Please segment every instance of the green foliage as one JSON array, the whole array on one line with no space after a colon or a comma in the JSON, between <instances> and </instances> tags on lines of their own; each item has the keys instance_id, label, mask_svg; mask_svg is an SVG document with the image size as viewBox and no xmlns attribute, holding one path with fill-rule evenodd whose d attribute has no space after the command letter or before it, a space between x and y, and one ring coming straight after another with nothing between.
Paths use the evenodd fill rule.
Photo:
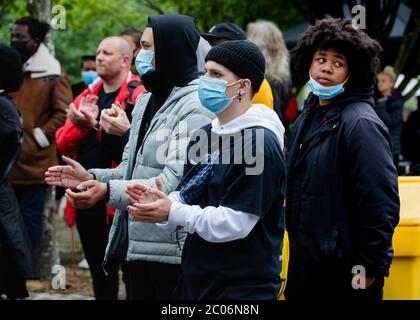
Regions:
<instances>
[{"instance_id":1,"label":"green foliage","mask_svg":"<svg viewBox=\"0 0 420 320\"><path fill-rule=\"evenodd\" d=\"M10 29L12 24L16 19L16 17L27 15L26 6L26 1L22 0L0 0L0 42L8 44L10 41Z\"/></svg>"},{"instance_id":2,"label":"green foliage","mask_svg":"<svg viewBox=\"0 0 420 320\"><path fill-rule=\"evenodd\" d=\"M198 29L202 32L207 32L211 26L217 23L230 21L236 23L245 29L247 24L258 19L265 19L274 21L283 29L287 28L302 21L302 17L287 0L137 0L52 0L52 5L62 5L65 9L66 26L64 30L53 30L53 38L56 56L67 72L72 82L80 81L80 59L82 55L95 54L97 46L102 39L107 36L120 34L123 30L129 27L143 30L147 23L147 16L156 15L163 13L179 13L194 16ZM27 7L28 0L0 0L0 42L8 43L11 26L17 18L28 14Z\"/></svg>"},{"instance_id":3,"label":"green foliage","mask_svg":"<svg viewBox=\"0 0 420 320\"><path fill-rule=\"evenodd\" d=\"M57 57L65 68L72 81L77 81L80 76L80 57L87 54L91 55L95 54L98 45L102 39L108 36L120 34L126 28L131 27L142 31L147 23L147 16L155 14L152 10L138 1L106 0L97 1L93 0L55 0L52 5L62 5L66 10L66 30L54 30L53 34Z\"/></svg>"},{"instance_id":4,"label":"green foliage","mask_svg":"<svg viewBox=\"0 0 420 320\"><path fill-rule=\"evenodd\" d=\"M0 0L0 17L5 14L9 13L12 14L25 14L26 12L26 1L22 0Z\"/></svg>"},{"instance_id":5,"label":"green foliage","mask_svg":"<svg viewBox=\"0 0 420 320\"><path fill-rule=\"evenodd\" d=\"M248 23L260 19L270 20L276 23L281 29L285 29L303 21L303 19L301 15L288 0L197 0L180 0L176 1L165 1L175 3L177 7L177 11L182 14L190 15L194 17L198 27L201 31L206 32L214 25L221 22L233 22L245 29Z\"/></svg>"}]
</instances>

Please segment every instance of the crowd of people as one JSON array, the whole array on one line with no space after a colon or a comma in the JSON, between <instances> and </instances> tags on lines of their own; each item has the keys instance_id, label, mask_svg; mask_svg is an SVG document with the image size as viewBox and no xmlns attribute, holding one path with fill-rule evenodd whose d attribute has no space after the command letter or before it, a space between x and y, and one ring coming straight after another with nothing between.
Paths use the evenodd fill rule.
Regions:
<instances>
[{"instance_id":1,"label":"crowd of people","mask_svg":"<svg viewBox=\"0 0 420 320\"><path fill-rule=\"evenodd\" d=\"M200 35L192 17L173 14L150 16L143 32L132 29L101 40L94 55L83 56L81 60L81 82L71 85L63 69L43 43L50 26L29 17L18 19L11 28L11 46L0 45L0 136L3 152L0 162L0 293L11 299L28 297L25 280L37 277L34 251L39 245L47 186L56 187L67 200L65 219L70 227L76 226L90 271L95 298L99 300L117 300L121 270L128 300L189 299L277 299L281 285L283 235L288 232L290 256L285 296L287 300L321 299L382 300L384 277L388 276L393 255L392 237L399 220L398 169L402 151L416 148L418 143L405 148L404 134L414 140L416 112L407 119L408 130L403 127L404 100L394 89L396 77L391 65L380 70L381 45L362 30L353 28L350 19L324 19L309 27L290 54L278 26L268 20L249 23L246 32L231 22L222 22ZM307 85L310 93L298 118L296 97L292 95L292 74ZM354 266L363 266L365 278L354 271ZM354 290L354 283L363 283L363 290ZM409 151L406 156L416 161Z\"/></svg>"}]
</instances>

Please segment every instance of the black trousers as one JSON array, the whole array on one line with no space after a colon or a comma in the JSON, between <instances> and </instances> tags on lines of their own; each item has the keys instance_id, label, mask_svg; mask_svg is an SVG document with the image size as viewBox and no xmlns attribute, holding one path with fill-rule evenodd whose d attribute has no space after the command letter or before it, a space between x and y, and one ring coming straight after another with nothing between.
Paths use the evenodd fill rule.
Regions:
<instances>
[{"instance_id":1,"label":"black trousers","mask_svg":"<svg viewBox=\"0 0 420 320\"><path fill-rule=\"evenodd\" d=\"M301 301L301 300L314 301L344 301L367 302L377 302L382 300L383 294L384 276L377 277L371 286L365 289L354 289L352 286L352 280L351 267L346 267L341 263L340 259L335 259L331 258L317 266L314 266L298 273L290 272L290 263L289 266L289 275L286 283L285 294L286 300Z\"/></svg>"},{"instance_id":2,"label":"black trousers","mask_svg":"<svg viewBox=\"0 0 420 320\"><path fill-rule=\"evenodd\" d=\"M141 261L126 261L127 281L128 279L127 294L129 300L173 300L175 288L178 280L180 269L180 265Z\"/></svg>"},{"instance_id":3,"label":"black trousers","mask_svg":"<svg viewBox=\"0 0 420 320\"><path fill-rule=\"evenodd\" d=\"M110 262L108 270L108 276L105 275L102 265L108 240L109 233L112 222L112 218L107 225L106 216L106 207L104 202L100 202L91 208L82 210L77 210L76 223L85 257L89 265L91 275L94 294L97 300L116 300L118 296L119 282L119 269L120 263L117 261Z\"/></svg>"},{"instance_id":4,"label":"black trousers","mask_svg":"<svg viewBox=\"0 0 420 320\"><path fill-rule=\"evenodd\" d=\"M26 286L26 279L21 273L18 267L14 262L13 255L8 247L7 242L0 229L0 295L5 294L9 299L13 299L24 298L29 296Z\"/></svg>"}]
</instances>

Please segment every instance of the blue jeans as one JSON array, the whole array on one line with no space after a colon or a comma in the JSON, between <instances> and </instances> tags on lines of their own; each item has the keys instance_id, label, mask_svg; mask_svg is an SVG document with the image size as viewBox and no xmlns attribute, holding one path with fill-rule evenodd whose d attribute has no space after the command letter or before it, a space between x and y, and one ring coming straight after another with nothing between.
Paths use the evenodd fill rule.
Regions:
<instances>
[{"instance_id":1,"label":"blue jeans","mask_svg":"<svg viewBox=\"0 0 420 320\"><path fill-rule=\"evenodd\" d=\"M37 248L41 237L42 221L47 189L47 185L14 185L13 188L17 198L19 205L31 243L33 250Z\"/></svg>"}]
</instances>

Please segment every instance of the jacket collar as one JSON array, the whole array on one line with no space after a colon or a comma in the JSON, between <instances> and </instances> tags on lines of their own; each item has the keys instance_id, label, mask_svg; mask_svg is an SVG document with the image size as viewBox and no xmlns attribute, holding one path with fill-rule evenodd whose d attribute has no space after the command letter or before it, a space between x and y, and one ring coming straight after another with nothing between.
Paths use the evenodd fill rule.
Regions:
<instances>
[{"instance_id":1,"label":"jacket collar","mask_svg":"<svg viewBox=\"0 0 420 320\"><path fill-rule=\"evenodd\" d=\"M54 76L59 76L62 74L61 67L59 63L50 53L45 45L41 43L38 49L35 53L30 59L28 65L25 70L25 72L31 72L31 78L35 79Z\"/></svg>"},{"instance_id":2,"label":"jacket collar","mask_svg":"<svg viewBox=\"0 0 420 320\"><path fill-rule=\"evenodd\" d=\"M333 101L332 105L328 107L328 110L323 124L304 144L302 140L307 124L311 121L313 112L316 112L318 97L311 93L310 94L305 102L305 110L300 119L298 119L295 129L295 134L294 141L289 153L288 162L289 170L293 170L301 163L308 152L321 140L322 136L329 134L336 130L340 126L342 109L349 105L356 102L364 102L374 106L373 91L372 85L371 87L348 90L336 97Z\"/></svg>"},{"instance_id":3,"label":"jacket collar","mask_svg":"<svg viewBox=\"0 0 420 320\"><path fill-rule=\"evenodd\" d=\"M306 155L320 140L322 136L330 133L336 130L340 122L343 105L339 105L335 104L331 106L327 113L324 123L305 143L303 140L304 132L312 118L312 113L315 112L318 107L316 102L317 96L310 95L305 103L306 107L301 119L295 128L295 135L293 143L288 156L288 166L289 170L295 169L302 161Z\"/></svg>"}]
</instances>

